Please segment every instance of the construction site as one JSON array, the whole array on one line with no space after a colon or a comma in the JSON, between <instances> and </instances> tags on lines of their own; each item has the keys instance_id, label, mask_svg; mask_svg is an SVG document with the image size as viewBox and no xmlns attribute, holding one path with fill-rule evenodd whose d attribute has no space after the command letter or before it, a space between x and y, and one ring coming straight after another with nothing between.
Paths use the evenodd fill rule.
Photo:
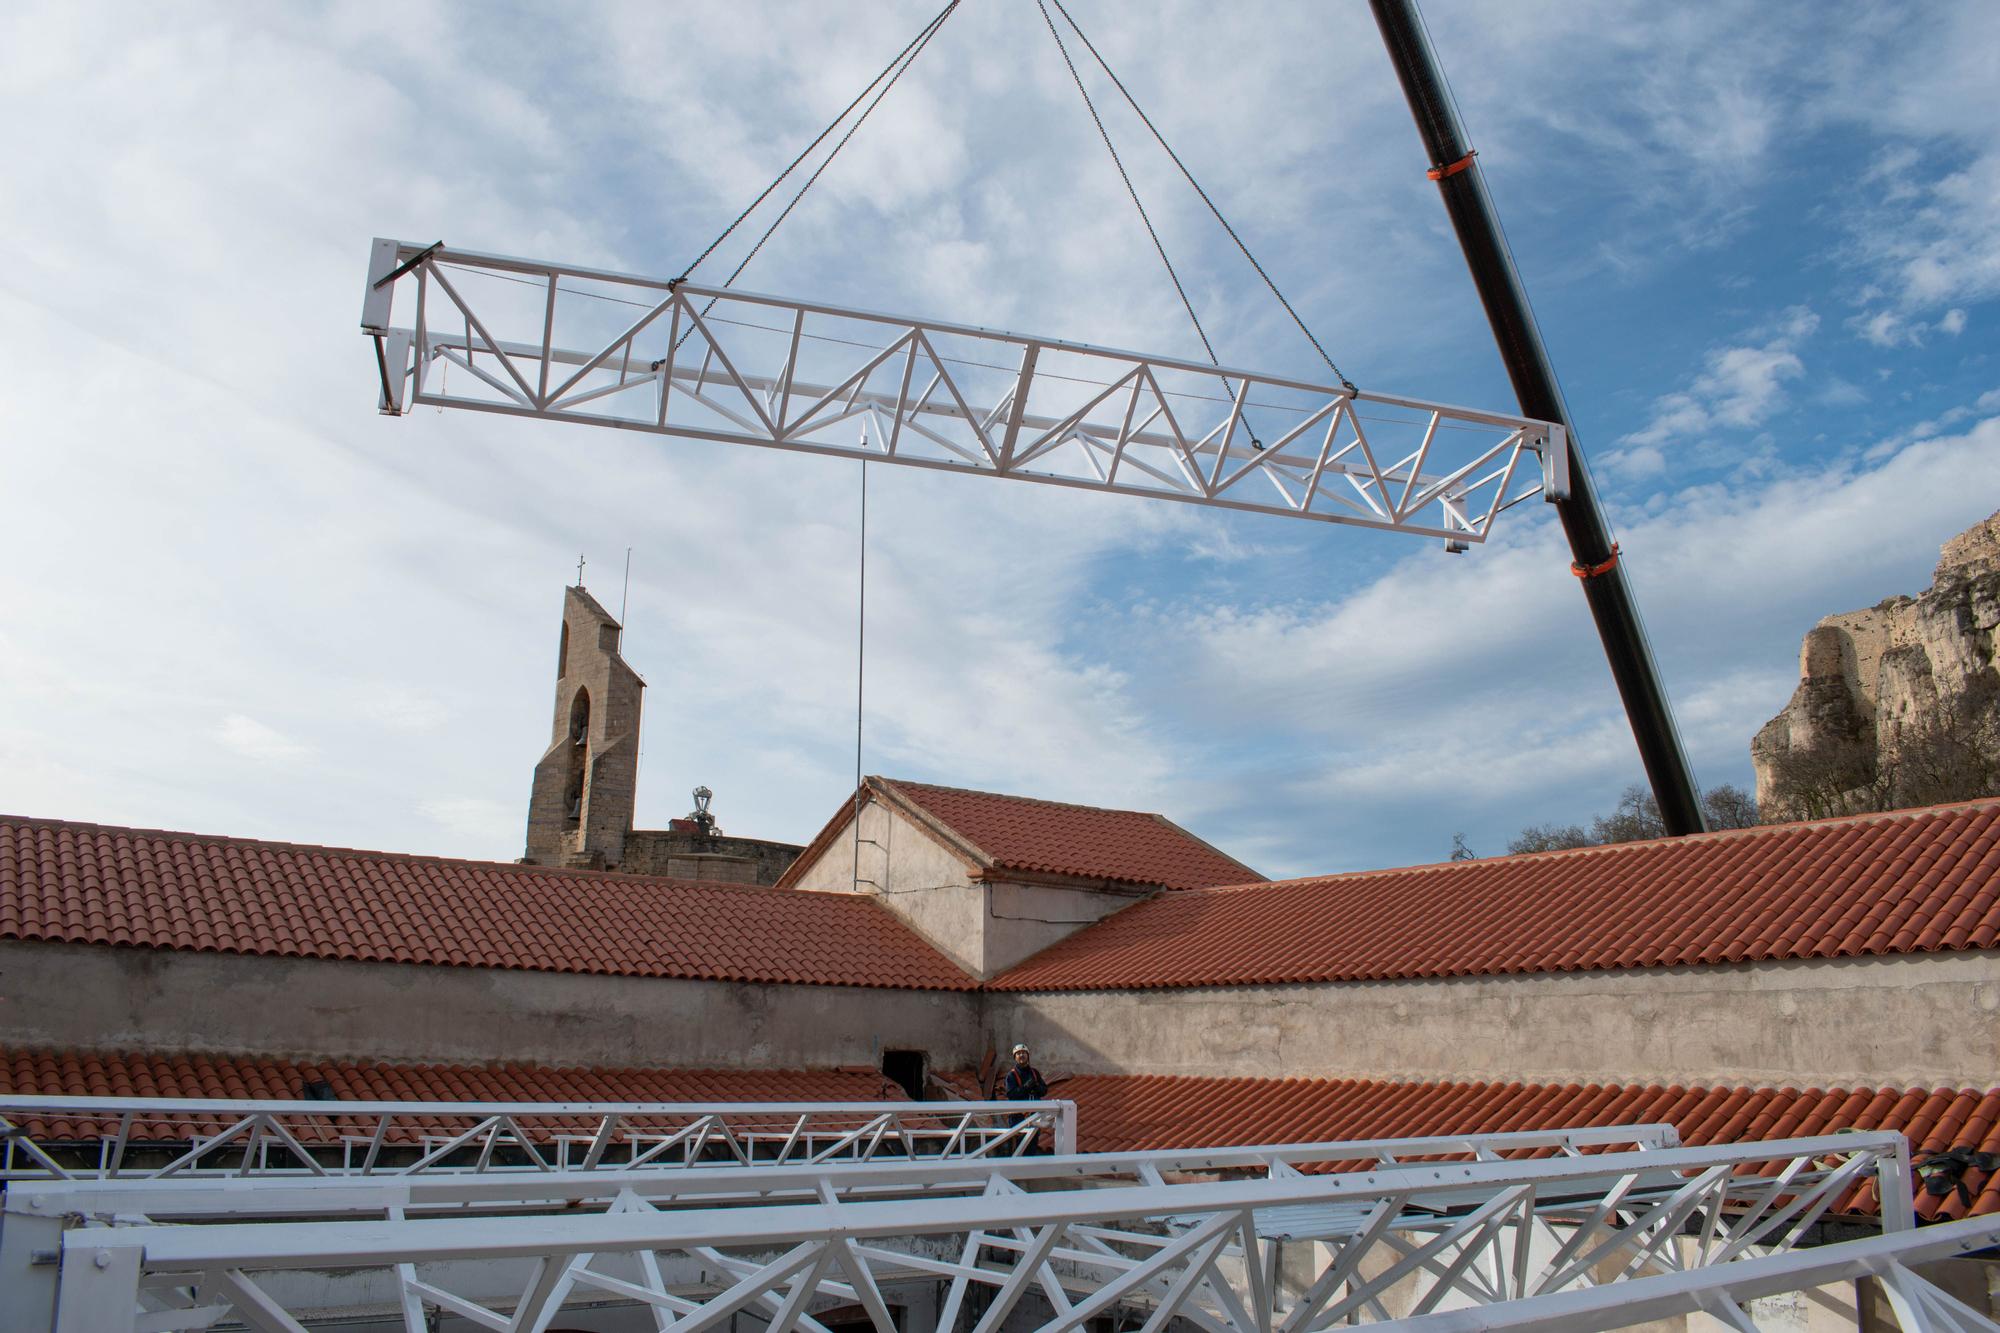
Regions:
<instances>
[{"instance_id":1,"label":"construction site","mask_svg":"<svg viewBox=\"0 0 2000 1333\"><path fill-rule=\"evenodd\" d=\"M343 372L357 413L416 452L441 420L506 420L519 429L839 467L860 508L853 672L854 769L810 840L749 837L706 785L667 827L641 828L641 718L675 716L627 641L626 587L578 568L547 616L546 747L520 758L519 856L480 860L0 814L0 1333L304 1333L1313 1333L1360 1324L1431 1333L1512 1328L2000 1333L2000 797L1712 829L1621 550L1475 151L1414 0L1372 0L1349 15L1408 106L1407 168L1428 178L1496 349L1513 401L1465 407L1348 378L1185 160L1063 0L1021 6L1118 176L1205 358L757 292L735 280L961 7L951 0L677 277L466 248L427 236L350 238L361 335ZM863 759L870 625L868 485L905 468L973 484L1021 482L1305 534L1339 531L1477 563L1517 528L1559 538L1664 837L1387 868L1276 876L1184 814L998 792L974 765L951 783L880 775ZM1255 272L1282 328L1312 345L1310 373L1222 362L1127 162L1156 151ZM1869 732L1942 696L1876 687L1912 598L1811 630L1797 700L1758 736L1759 785L1829 715ZM1998 604L1981 591L1923 632L1990 675ZM1987 588L2000 564L1992 522L1944 551L1954 587ZM1150 133L1115 142L1111 106ZM702 265L749 245L727 278Z\"/></svg>"}]
</instances>

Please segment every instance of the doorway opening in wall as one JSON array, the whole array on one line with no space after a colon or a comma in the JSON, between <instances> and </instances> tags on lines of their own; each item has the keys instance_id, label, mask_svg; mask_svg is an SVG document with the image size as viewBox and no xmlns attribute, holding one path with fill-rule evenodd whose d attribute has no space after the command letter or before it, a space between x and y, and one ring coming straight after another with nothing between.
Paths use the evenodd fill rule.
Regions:
<instances>
[{"instance_id":1,"label":"doorway opening in wall","mask_svg":"<svg viewBox=\"0 0 2000 1333\"><path fill-rule=\"evenodd\" d=\"M929 1100L926 1085L927 1053L920 1050L884 1050L882 1058L881 1071L885 1078L901 1087L912 1100Z\"/></svg>"},{"instance_id":2,"label":"doorway opening in wall","mask_svg":"<svg viewBox=\"0 0 2000 1333\"><path fill-rule=\"evenodd\" d=\"M876 1326L865 1308L859 1305L845 1305L815 1314L812 1318L831 1333L876 1333ZM906 1329L906 1306L892 1304L887 1306L893 1326L899 1330Z\"/></svg>"}]
</instances>

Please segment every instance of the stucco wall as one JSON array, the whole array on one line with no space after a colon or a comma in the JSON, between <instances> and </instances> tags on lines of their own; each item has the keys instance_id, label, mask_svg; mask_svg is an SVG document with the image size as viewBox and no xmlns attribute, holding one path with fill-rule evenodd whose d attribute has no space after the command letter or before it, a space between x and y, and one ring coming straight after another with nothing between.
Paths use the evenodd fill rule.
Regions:
<instances>
[{"instance_id":1,"label":"stucco wall","mask_svg":"<svg viewBox=\"0 0 2000 1333\"><path fill-rule=\"evenodd\" d=\"M706 837L670 830L633 830L624 836L623 858L617 867L622 873L772 885L803 850L799 845L727 836Z\"/></svg>"},{"instance_id":2,"label":"stucco wall","mask_svg":"<svg viewBox=\"0 0 2000 1333\"><path fill-rule=\"evenodd\" d=\"M2000 1071L2000 950L1872 958L1509 977L1270 987L992 994L988 999L989 1031L996 1047L1027 1040L1046 1073L1120 1072L1255 1077L1321 1076L1424 1079L1591 1080L1735 1083L1985 1085Z\"/></svg>"},{"instance_id":3,"label":"stucco wall","mask_svg":"<svg viewBox=\"0 0 2000 1333\"><path fill-rule=\"evenodd\" d=\"M1142 891L1110 892L1000 880L973 880L966 862L898 811L869 800L860 811L859 891L876 894L880 902L953 962L979 979L988 979L1083 927L1145 896ZM818 859L803 869L795 887L804 890L851 892L855 885L855 843L851 832L843 832Z\"/></svg>"},{"instance_id":4,"label":"stucco wall","mask_svg":"<svg viewBox=\"0 0 2000 1333\"><path fill-rule=\"evenodd\" d=\"M937 1070L976 1066L985 1050L1027 1040L1045 1073L1132 1072L1217 1076L1954 1086L1991 1083L2000 1064L2000 951L1624 972L1306 986L1069 993L945 993L688 981L254 957L0 940L0 1045L421 1061L766 1068L878 1065L883 1048L924 1050Z\"/></svg>"},{"instance_id":5,"label":"stucco wall","mask_svg":"<svg viewBox=\"0 0 2000 1333\"><path fill-rule=\"evenodd\" d=\"M129 1051L199 1051L280 1056L478 1063L509 1061L578 1065L777 1069L878 1064L883 1047L926 1050L937 1069L976 1064L984 1050L978 1031L978 996L962 993L669 980L473 968L328 961L0 940L0 1045Z\"/></svg>"}]
</instances>

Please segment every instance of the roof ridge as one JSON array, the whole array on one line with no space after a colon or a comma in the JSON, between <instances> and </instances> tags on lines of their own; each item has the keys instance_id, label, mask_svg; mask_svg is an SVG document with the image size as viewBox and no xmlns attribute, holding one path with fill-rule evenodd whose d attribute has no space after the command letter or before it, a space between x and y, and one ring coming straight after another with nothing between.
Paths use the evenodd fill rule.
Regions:
<instances>
[{"instance_id":1,"label":"roof ridge","mask_svg":"<svg viewBox=\"0 0 2000 1333\"><path fill-rule=\"evenodd\" d=\"M1957 891L1988 874L2000 818L2000 797L1627 843L1259 883L1192 887L1115 912L1055 942L989 979L988 989L1072 991L1266 985L1583 971L2000 949L2000 907ZM1770 929L1771 913L1803 895L1827 910L1796 931ZM1839 914L1857 905L1864 911L1888 902L1900 905L1894 929L1880 929L1882 917ZM1649 914L1640 901L1668 884L1683 885L1670 903ZM1941 864L1919 884L1906 848L1931 849L1920 865ZM1440 918L1454 923L1447 940L1431 929ZM1692 890L1684 884L1692 866L1702 879Z\"/></svg>"},{"instance_id":2,"label":"roof ridge","mask_svg":"<svg viewBox=\"0 0 2000 1333\"><path fill-rule=\"evenodd\" d=\"M1492 856L1465 861L1426 862L1403 866L1353 870L1239 884L1206 886L1178 891L1179 896L1299 886L1358 878L1413 874L1423 872L1461 872L1475 867L1597 854L1614 854L1626 849L1664 845L1683 845L1694 840L1721 840L1782 834L1788 831L1909 819L1961 810L2000 808L2000 795L1886 811L1876 811L1677 835Z\"/></svg>"},{"instance_id":3,"label":"roof ridge","mask_svg":"<svg viewBox=\"0 0 2000 1333\"><path fill-rule=\"evenodd\" d=\"M914 788L1012 801L1055 808L1147 816L1164 819L1158 812L1133 808L1060 801L985 790L889 778L881 775L870 775L904 789Z\"/></svg>"},{"instance_id":4,"label":"roof ridge","mask_svg":"<svg viewBox=\"0 0 2000 1333\"><path fill-rule=\"evenodd\" d=\"M0 827L20 826L115 834L170 841L311 853L397 862L473 867L516 874L565 876L627 887L692 887L777 892L821 892L800 890L778 890L776 886L543 865L418 853L400 852L161 829L0 813Z\"/></svg>"},{"instance_id":5,"label":"roof ridge","mask_svg":"<svg viewBox=\"0 0 2000 1333\"><path fill-rule=\"evenodd\" d=\"M1414 1088L1489 1088L1493 1087L1666 1090L1671 1089L1742 1092L1815 1090L1824 1093L1868 1091L1875 1094L1950 1093L1983 1096L2000 1091L2000 1080L1987 1084L1870 1083L1864 1080L1839 1080L1824 1084L1798 1080L1770 1081L1675 1079L1620 1080L1611 1078L1557 1079L1412 1077L1347 1075L1207 1075L1091 1072L1067 1075L1067 1079L1142 1080L1152 1082L1239 1084L1349 1084Z\"/></svg>"}]
</instances>

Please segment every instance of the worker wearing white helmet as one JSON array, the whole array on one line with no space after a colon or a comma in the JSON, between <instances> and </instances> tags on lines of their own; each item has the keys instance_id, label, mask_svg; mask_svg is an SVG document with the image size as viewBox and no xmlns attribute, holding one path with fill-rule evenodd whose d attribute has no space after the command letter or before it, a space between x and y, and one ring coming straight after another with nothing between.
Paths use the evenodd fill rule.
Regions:
<instances>
[{"instance_id":1,"label":"worker wearing white helmet","mask_svg":"<svg viewBox=\"0 0 2000 1333\"><path fill-rule=\"evenodd\" d=\"M1002 1081L1001 1094L1006 1100L1042 1100L1048 1096L1048 1085L1042 1075L1030 1062L1030 1050L1025 1044L1017 1043L1012 1047L1012 1064Z\"/></svg>"}]
</instances>

